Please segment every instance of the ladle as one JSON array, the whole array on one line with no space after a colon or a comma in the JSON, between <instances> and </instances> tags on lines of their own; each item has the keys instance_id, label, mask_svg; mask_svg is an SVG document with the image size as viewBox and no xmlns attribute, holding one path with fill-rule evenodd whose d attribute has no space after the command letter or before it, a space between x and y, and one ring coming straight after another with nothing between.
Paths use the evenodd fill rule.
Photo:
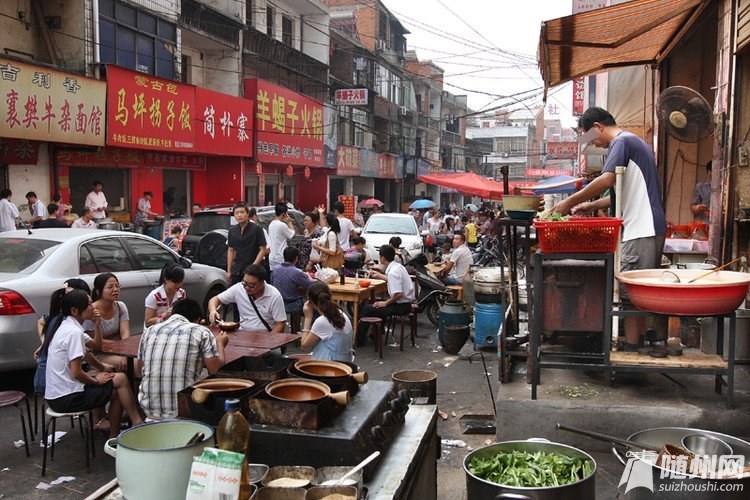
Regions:
<instances>
[{"instance_id":1,"label":"ladle","mask_svg":"<svg viewBox=\"0 0 750 500\"><path fill-rule=\"evenodd\" d=\"M743 257L740 257L729 262L710 271L700 275L686 282L687 284L692 283L698 280L710 275L727 267L743 259ZM675 273L671 271L665 271L659 276L659 281L667 283L681 283L680 277Z\"/></svg>"},{"instance_id":2,"label":"ladle","mask_svg":"<svg viewBox=\"0 0 750 500\"><path fill-rule=\"evenodd\" d=\"M343 476L341 478L337 479L328 480L322 483L323 486L340 485L347 479L363 468L368 464L379 456L381 452L376 451L362 461Z\"/></svg>"}]
</instances>

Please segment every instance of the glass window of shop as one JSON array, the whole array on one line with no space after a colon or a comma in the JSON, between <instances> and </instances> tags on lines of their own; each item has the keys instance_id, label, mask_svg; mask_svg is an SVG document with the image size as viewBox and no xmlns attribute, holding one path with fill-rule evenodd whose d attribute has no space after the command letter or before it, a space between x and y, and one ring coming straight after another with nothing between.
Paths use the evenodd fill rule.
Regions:
<instances>
[{"instance_id":1,"label":"glass window of shop","mask_svg":"<svg viewBox=\"0 0 750 500\"><path fill-rule=\"evenodd\" d=\"M102 63L112 63L138 71L168 79L174 79L174 53L176 45L176 26L155 16L115 0L98 0L100 9L100 57Z\"/></svg>"},{"instance_id":2,"label":"glass window of shop","mask_svg":"<svg viewBox=\"0 0 750 500\"><path fill-rule=\"evenodd\" d=\"M102 189L107 199L109 213L122 204L121 208L128 209L130 205L130 169L120 168L105 168L69 167L70 203L73 207L73 211L77 213L84 207L86 197L92 189L92 182L96 180L102 182Z\"/></svg>"},{"instance_id":3,"label":"glass window of shop","mask_svg":"<svg viewBox=\"0 0 750 500\"><path fill-rule=\"evenodd\" d=\"M270 202L274 204L283 197L285 201L294 203L296 194L296 176L289 177L285 175L273 174L264 174L264 181L263 192L264 198L263 202L264 206ZM259 194L260 196L259 175L247 173L245 181L245 200L251 206L261 206ZM280 188L280 184L283 184L283 192Z\"/></svg>"},{"instance_id":4,"label":"glass window of shop","mask_svg":"<svg viewBox=\"0 0 750 500\"><path fill-rule=\"evenodd\" d=\"M190 207L190 171L175 169L163 169L163 187L164 191L163 196L164 210L164 214L173 217L184 217L189 215L188 207Z\"/></svg>"}]
</instances>

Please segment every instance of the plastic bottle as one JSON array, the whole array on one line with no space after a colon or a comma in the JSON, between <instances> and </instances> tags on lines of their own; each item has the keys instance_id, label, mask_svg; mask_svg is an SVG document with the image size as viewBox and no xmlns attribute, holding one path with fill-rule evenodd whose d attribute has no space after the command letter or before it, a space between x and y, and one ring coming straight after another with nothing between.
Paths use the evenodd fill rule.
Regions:
<instances>
[{"instance_id":1,"label":"plastic bottle","mask_svg":"<svg viewBox=\"0 0 750 500\"><path fill-rule=\"evenodd\" d=\"M248 472L248 462L247 455L249 450L250 440L250 430L249 425L245 417L239 412L240 402L238 399L227 399L225 402L225 414L222 418L217 428L217 440L219 448L221 449L243 454L245 458L243 462L240 486L239 500L247 500L250 495L250 488Z\"/></svg>"}]
</instances>

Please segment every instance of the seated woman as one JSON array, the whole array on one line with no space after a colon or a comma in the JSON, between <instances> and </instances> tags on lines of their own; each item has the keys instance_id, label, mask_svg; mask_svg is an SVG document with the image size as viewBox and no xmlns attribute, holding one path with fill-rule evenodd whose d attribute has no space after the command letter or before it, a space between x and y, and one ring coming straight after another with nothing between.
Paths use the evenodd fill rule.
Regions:
<instances>
[{"instance_id":1,"label":"seated woman","mask_svg":"<svg viewBox=\"0 0 750 500\"><path fill-rule=\"evenodd\" d=\"M161 273L159 281L160 286L149 293L145 300L145 308L144 313L145 327L149 327L160 322L164 321L170 317L173 304L181 299L186 298L186 291L181 287L184 281L185 273L182 267L173 263L165 265Z\"/></svg>"},{"instance_id":2,"label":"seated woman","mask_svg":"<svg viewBox=\"0 0 750 500\"><path fill-rule=\"evenodd\" d=\"M313 359L353 362L352 341L352 325L349 319L337 305L331 301L331 292L327 284L317 281L308 288L308 299L303 308L305 319L302 333L301 348L306 351L312 350ZM319 317L313 321L314 313L319 313Z\"/></svg>"},{"instance_id":3,"label":"seated woman","mask_svg":"<svg viewBox=\"0 0 750 500\"><path fill-rule=\"evenodd\" d=\"M367 254L366 249L365 251L366 242L365 238L361 237L356 237L351 240L350 244L350 248L345 252L344 256L345 260L351 256L357 254L361 255L363 264L366 264L371 261ZM351 277L355 276L355 271L344 268L343 271L346 277Z\"/></svg>"},{"instance_id":4,"label":"seated woman","mask_svg":"<svg viewBox=\"0 0 750 500\"><path fill-rule=\"evenodd\" d=\"M45 398L49 407L56 412L69 412L89 410L102 407L109 402L111 418L110 438L119 435L123 409L126 411L133 425L141 425L143 421L139 413L126 375L119 373L99 373L94 377L83 371L81 363L86 351L85 344L90 338L85 334L81 324L85 321L93 318L94 312L90 298L86 292L74 289L62 298L61 312L63 319L55 329L48 331L49 345L47 352L46 387Z\"/></svg>"},{"instance_id":5,"label":"seated woman","mask_svg":"<svg viewBox=\"0 0 750 500\"><path fill-rule=\"evenodd\" d=\"M118 300L120 293L120 286L119 281L113 273L104 273L97 276L94 281L94 287L92 295L94 309L100 314L101 318L99 326L103 339L113 340L124 339L130 337L129 322L129 312L124 302ZM99 357L100 361L113 365L119 371L125 371L127 367L127 361L125 357L109 355ZM95 326L92 320L88 319L83 323L83 330L87 332L93 331Z\"/></svg>"}]
</instances>

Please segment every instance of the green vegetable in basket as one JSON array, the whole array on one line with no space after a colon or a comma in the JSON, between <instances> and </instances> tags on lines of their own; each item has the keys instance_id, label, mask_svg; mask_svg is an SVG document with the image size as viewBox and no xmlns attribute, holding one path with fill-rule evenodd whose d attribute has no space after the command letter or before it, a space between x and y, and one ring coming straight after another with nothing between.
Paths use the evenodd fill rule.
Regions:
<instances>
[{"instance_id":1,"label":"green vegetable in basket","mask_svg":"<svg viewBox=\"0 0 750 500\"><path fill-rule=\"evenodd\" d=\"M567 221L568 219L560 213L556 212L545 211L540 214L539 219L541 221L552 222L556 222Z\"/></svg>"},{"instance_id":2,"label":"green vegetable in basket","mask_svg":"<svg viewBox=\"0 0 750 500\"><path fill-rule=\"evenodd\" d=\"M517 450L502 452L490 458L472 457L468 467L470 472L478 477L501 485L517 487L547 487L560 486L576 482L589 476L593 471L593 465L589 460L567 456L555 453L548 453L540 451L533 453Z\"/></svg>"}]
</instances>

